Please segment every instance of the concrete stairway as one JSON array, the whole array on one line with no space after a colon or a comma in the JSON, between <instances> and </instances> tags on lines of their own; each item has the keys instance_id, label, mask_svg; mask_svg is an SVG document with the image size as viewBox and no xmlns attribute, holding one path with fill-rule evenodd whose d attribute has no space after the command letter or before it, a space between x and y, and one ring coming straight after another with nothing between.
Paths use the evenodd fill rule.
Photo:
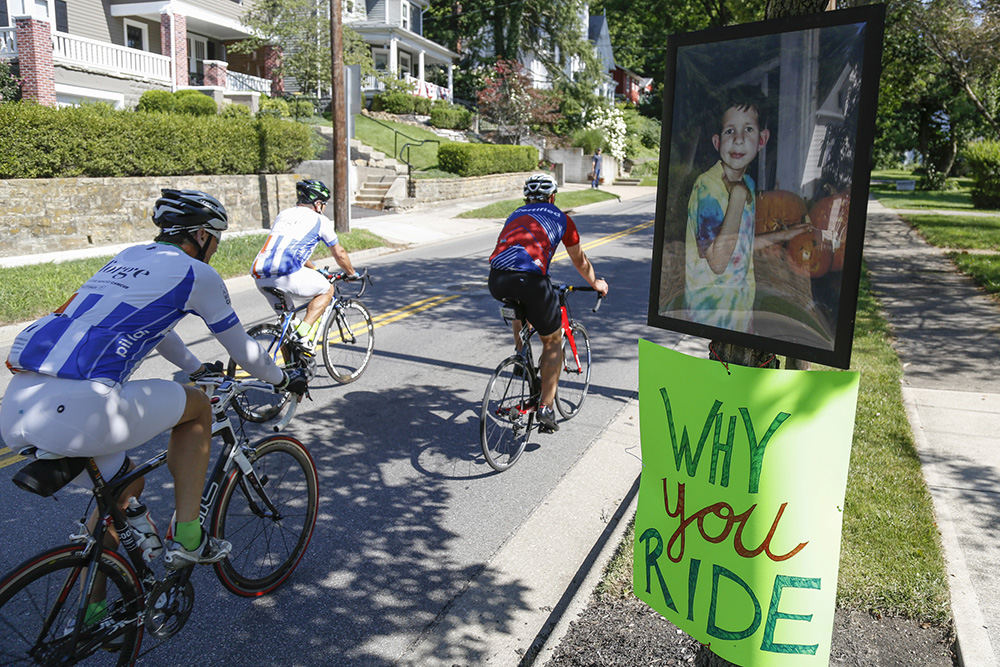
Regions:
<instances>
[{"instance_id":1,"label":"concrete stairway","mask_svg":"<svg viewBox=\"0 0 1000 667\"><path fill-rule=\"evenodd\" d=\"M617 186L638 186L642 180L638 178L631 178L619 177L614 180L613 184Z\"/></svg>"},{"instance_id":2,"label":"concrete stairway","mask_svg":"<svg viewBox=\"0 0 1000 667\"><path fill-rule=\"evenodd\" d=\"M355 165L372 167L392 169L398 174L407 174L407 166L394 159L387 156L382 152L376 150L362 143L356 139L350 139L350 159Z\"/></svg>"},{"instance_id":3,"label":"concrete stairway","mask_svg":"<svg viewBox=\"0 0 1000 667\"><path fill-rule=\"evenodd\" d=\"M379 178L371 178L366 180L360 187L354 203L358 206L372 209L381 210L384 208L384 200L392 184L394 179L390 178L386 180Z\"/></svg>"}]
</instances>

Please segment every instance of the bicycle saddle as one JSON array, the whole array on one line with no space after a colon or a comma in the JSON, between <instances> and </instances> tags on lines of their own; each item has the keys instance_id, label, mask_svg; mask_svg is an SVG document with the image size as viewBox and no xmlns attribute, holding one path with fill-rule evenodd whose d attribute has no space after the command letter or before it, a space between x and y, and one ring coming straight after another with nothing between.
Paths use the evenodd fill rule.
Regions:
<instances>
[{"instance_id":1,"label":"bicycle saddle","mask_svg":"<svg viewBox=\"0 0 1000 667\"><path fill-rule=\"evenodd\" d=\"M520 302L515 300L505 299L502 303L500 310L501 317L506 320L511 320L515 319L524 320L525 318L523 306Z\"/></svg>"},{"instance_id":2,"label":"bicycle saddle","mask_svg":"<svg viewBox=\"0 0 1000 667\"><path fill-rule=\"evenodd\" d=\"M13 476L12 481L17 487L44 497L50 497L68 484L84 470L88 457L66 457L32 447L28 447L18 451L21 456L33 456L37 458L23 467Z\"/></svg>"},{"instance_id":3,"label":"bicycle saddle","mask_svg":"<svg viewBox=\"0 0 1000 667\"><path fill-rule=\"evenodd\" d=\"M289 298L285 292L275 287L261 287L260 290L269 294L275 297L278 301L273 306L276 311L280 313L286 312L292 309L292 304Z\"/></svg>"}]
</instances>

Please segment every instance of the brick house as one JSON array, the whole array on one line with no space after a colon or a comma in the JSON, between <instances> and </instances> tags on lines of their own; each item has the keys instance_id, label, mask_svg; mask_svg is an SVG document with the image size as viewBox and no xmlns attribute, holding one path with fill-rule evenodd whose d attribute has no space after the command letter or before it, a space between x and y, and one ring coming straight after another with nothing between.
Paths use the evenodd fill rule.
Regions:
<instances>
[{"instance_id":1,"label":"brick house","mask_svg":"<svg viewBox=\"0 0 1000 667\"><path fill-rule=\"evenodd\" d=\"M637 104L642 95L649 92L651 87L652 78L648 77L643 77L625 68L615 65L612 75L616 85L614 93L616 97L625 101Z\"/></svg>"},{"instance_id":2,"label":"brick house","mask_svg":"<svg viewBox=\"0 0 1000 667\"><path fill-rule=\"evenodd\" d=\"M13 63L23 81L22 98L48 105L69 105L98 100L122 109L134 107L142 93L150 89L171 90L199 87L220 101L239 102L255 108L259 94L279 93L281 82L271 75L280 53L274 48L262 49L250 57L227 53L228 44L249 37L249 31L240 21L246 7L238 0L169 0L128 2L119 0L0 0L0 58Z\"/></svg>"}]
</instances>

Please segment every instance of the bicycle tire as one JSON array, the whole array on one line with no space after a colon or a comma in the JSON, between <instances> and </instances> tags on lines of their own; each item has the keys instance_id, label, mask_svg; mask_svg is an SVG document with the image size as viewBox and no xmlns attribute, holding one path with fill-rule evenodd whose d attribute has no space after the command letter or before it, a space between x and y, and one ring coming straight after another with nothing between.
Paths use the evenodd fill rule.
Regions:
<instances>
[{"instance_id":1,"label":"bicycle tire","mask_svg":"<svg viewBox=\"0 0 1000 667\"><path fill-rule=\"evenodd\" d=\"M212 520L212 535L232 542L233 548L228 558L214 565L216 574L227 589L240 596L253 597L267 594L282 584L292 573L304 554L312 535L318 512L318 477L315 465L307 449L298 441L286 435L274 435L258 442L249 458L266 494L280 514L277 520L267 515L268 508L237 466L231 471L224 483Z\"/></svg>"},{"instance_id":2,"label":"bicycle tire","mask_svg":"<svg viewBox=\"0 0 1000 667\"><path fill-rule=\"evenodd\" d=\"M64 545L39 554L25 561L0 581L0 664L73 664L83 661L88 665L113 664L121 666L132 664L138 656L143 632L140 619L144 606L141 584L131 567L120 554L103 548L98 563L99 571L106 576L106 598L109 610L105 620L81 629L74 646L69 646L81 602L82 582L86 577L89 558L83 555L83 545ZM50 615L52 620L45 628Z\"/></svg>"},{"instance_id":3,"label":"bicycle tire","mask_svg":"<svg viewBox=\"0 0 1000 667\"><path fill-rule=\"evenodd\" d=\"M232 403L234 409L242 419L256 423L262 423L272 420L280 414L290 398L289 392L280 394L266 390L252 389L238 396ZM247 333L252 338L258 341L275 363L282 368L290 367L293 354L290 350L290 344L285 343L279 349L276 344L281 337L281 329L273 324L261 324L250 328ZM234 359L230 358L227 367L227 375L234 377L244 377L248 374L240 367Z\"/></svg>"},{"instance_id":4,"label":"bicycle tire","mask_svg":"<svg viewBox=\"0 0 1000 667\"><path fill-rule=\"evenodd\" d=\"M559 413L565 420L569 420L580 412L589 389L591 372L591 353L589 339L586 329L582 324L576 321L570 321L569 326L572 332L576 347L579 365L574 357L572 348L567 339L563 339L563 368L561 372L556 394L555 405Z\"/></svg>"},{"instance_id":5,"label":"bicycle tire","mask_svg":"<svg viewBox=\"0 0 1000 667\"><path fill-rule=\"evenodd\" d=\"M352 300L337 308L327 321L322 336L323 359L327 370L332 378L343 385L357 380L365 370L371 358L374 345L373 325L371 315L367 308L361 301Z\"/></svg>"},{"instance_id":6,"label":"bicycle tire","mask_svg":"<svg viewBox=\"0 0 1000 667\"><path fill-rule=\"evenodd\" d=\"M534 419L534 405L537 401L532 389L533 373L524 363L520 356L514 355L499 364L489 380L483 399L480 418L480 437L482 450L487 462L494 470L501 472L511 467L525 450Z\"/></svg>"}]
</instances>

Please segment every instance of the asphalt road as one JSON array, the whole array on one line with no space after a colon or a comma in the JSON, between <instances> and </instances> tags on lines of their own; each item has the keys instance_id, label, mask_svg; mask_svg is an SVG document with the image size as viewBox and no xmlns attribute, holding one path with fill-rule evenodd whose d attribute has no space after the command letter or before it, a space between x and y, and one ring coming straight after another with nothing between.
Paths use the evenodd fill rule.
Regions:
<instances>
[{"instance_id":1,"label":"asphalt road","mask_svg":"<svg viewBox=\"0 0 1000 667\"><path fill-rule=\"evenodd\" d=\"M147 636L141 664L396 664L418 661L415 647L464 621L453 616L455 600L474 583L490 597L476 601L477 615L492 618L498 631L510 631L511 616L524 605L525 584L491 582L490 561L637 390L636 340L641 336L669 346L680 336L645 326L654 201L652 196L588 207L575 216L589 256L611 285L611 295L598 314L592 313L593 295L572 295L571 309L590 331L594 362L591 391L583 412L554 435L535 435L517 466L499 475L489 468L479 451L478 410L488 376L513 346L486 287L487 259L496 237L494 231L381 256L365 263L377 282L364 300L376 318L375 353L367 372L354 384L338 386L321 370L313 385L313 401L304 403L287 431L308 445L320 470L321 512L310 548L290 581L268 597L251 601L231 596L218 584L210 567L195 574L196 607L181 634L161 645ZM55 502L18 491L7 481L19 466L0 466L0 572L6 572L30 554L65 542L87 500L84 489L64 490ZM246 326L271 318L266 304L247 278L229 283L234 305ZM162 527L171 515L172 495L169 474L163 468L148 480L143 498ZM177 330L202 359L225 358L200 319L186 318ZM484 642L471 634L436 657L453 665L483 662ZM174 368L157 356L146 361L136 376L171 377ZM555 281L580 281L564 253L551 272ZM132 455L151 455L166 445L163 435ZM533 559L545 558L545 546L524 555L527 581ZM0 355L5 359L10 339L0 341Z\"/></svg>"}]
</instances>

